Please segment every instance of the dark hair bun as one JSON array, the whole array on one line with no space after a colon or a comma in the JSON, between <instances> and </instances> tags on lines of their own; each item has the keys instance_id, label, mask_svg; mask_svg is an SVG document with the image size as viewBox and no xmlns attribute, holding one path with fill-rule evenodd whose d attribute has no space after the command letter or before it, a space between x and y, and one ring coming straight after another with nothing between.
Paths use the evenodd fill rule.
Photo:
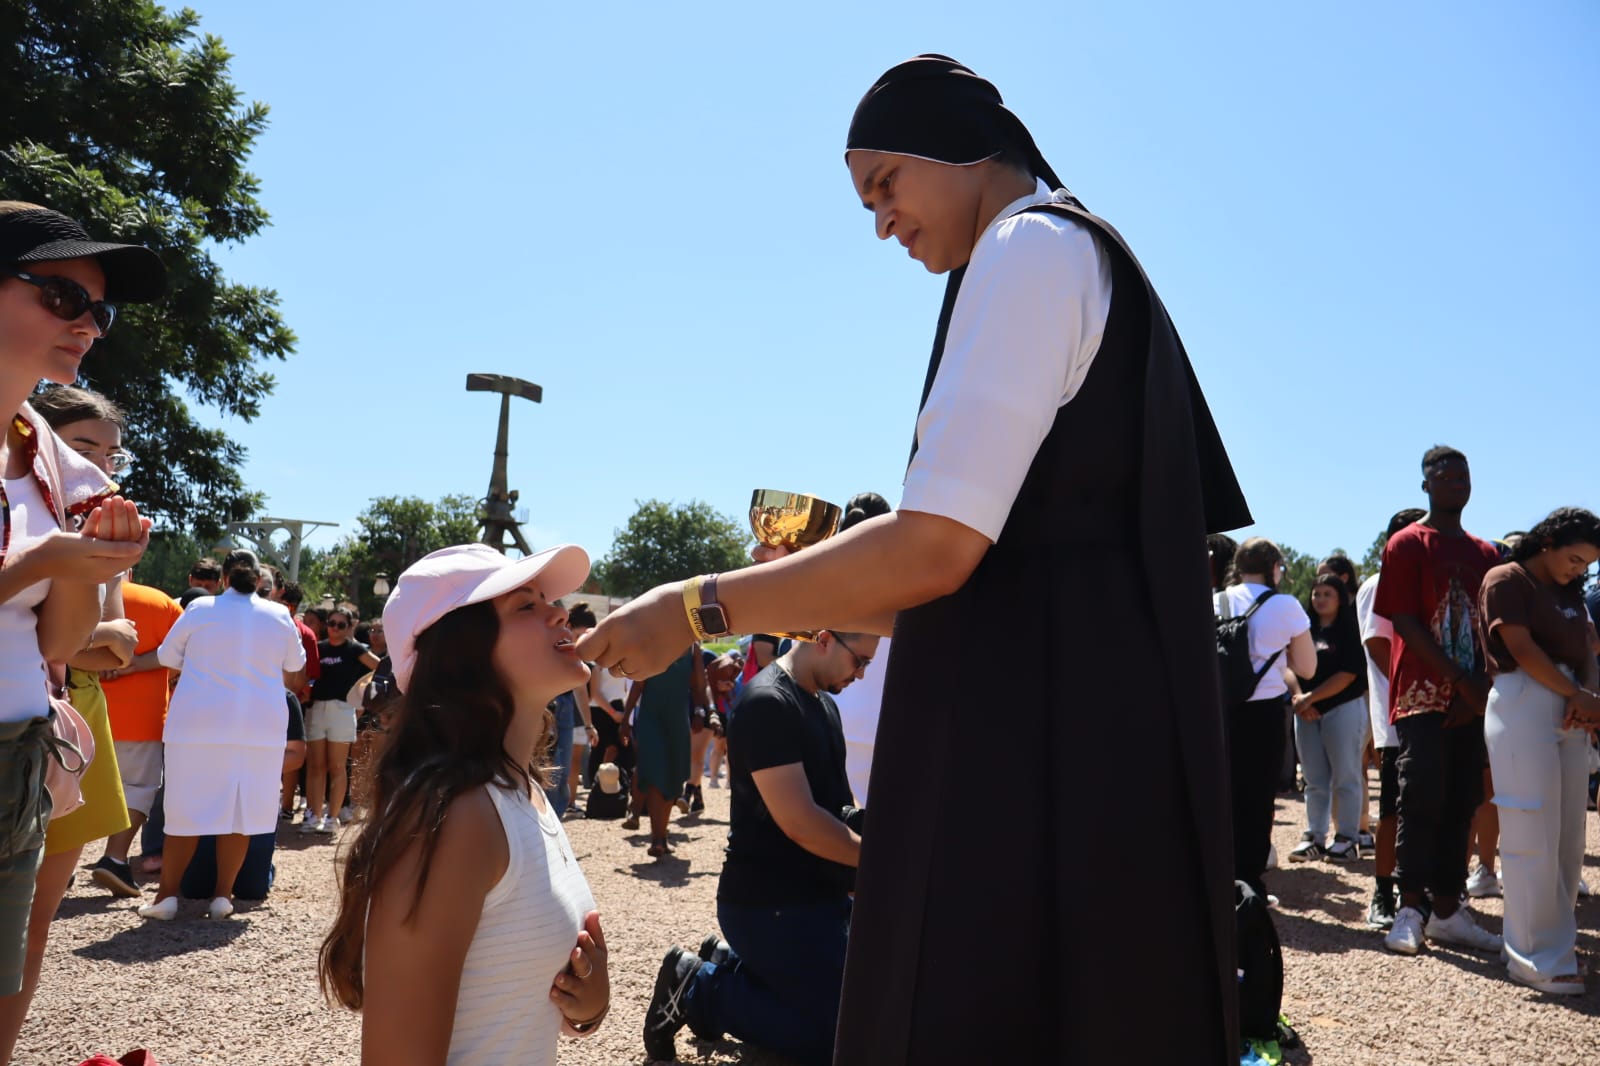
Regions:
<instances>
[{"instance_id":1,"label":"dark hair bun","mask_svg":"<svg viewBox=\"0 0 1600 1066\"><path fill-rule=\"evenodd\" d=\"M892 509L881 495L871 492L864 492L852 497L845 506L845 514L839 525L839 531L843 532L864 521L890 513Z\"/></svg>"}]
</instances>

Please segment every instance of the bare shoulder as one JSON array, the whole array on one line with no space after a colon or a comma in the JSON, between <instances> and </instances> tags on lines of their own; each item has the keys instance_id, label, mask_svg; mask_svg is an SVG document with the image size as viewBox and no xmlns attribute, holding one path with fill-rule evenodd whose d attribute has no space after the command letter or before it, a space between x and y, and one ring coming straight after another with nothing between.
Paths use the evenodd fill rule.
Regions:
<instances>
[{"instance_id":1,"label":"bare shoulder","mask_svg":"<svg viewBox=\"0 0 1600 1066\"><path fill-rule=\"evenodd\" d=\"M455 900L485 897L504 874L509 861L509 849L497 811L485 788L479 786L457 796L447 806L436 830L437 837L424 888L424 898ZM422 846L420 834L413 840L397 864L386 888L414 885L421 872Z\"/></svg>"}]
</instances>

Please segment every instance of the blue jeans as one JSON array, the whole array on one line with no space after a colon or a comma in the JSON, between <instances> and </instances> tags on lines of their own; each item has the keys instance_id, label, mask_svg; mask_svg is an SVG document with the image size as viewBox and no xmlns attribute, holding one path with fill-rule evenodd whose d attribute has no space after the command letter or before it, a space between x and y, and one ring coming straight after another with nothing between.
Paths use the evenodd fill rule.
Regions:
<instances>
[{"instance_id":1,"label":"blue jeans","mask_svg":"<svg viewBox=\"0 0 1600 1066\"><path fill-rule=\"evenodd\" d=\"M557 818L563 816L568 806L569 796L567 781L573 754L573 735L576 712L572 695L569 691L555 700L555 745L551 756L554 764L550 787L546 791L546 795Z\"/></svg>"},{"instance_id":2,"label":"blue jeans","mask_svg":"<svg viewBox=\"0 0 1600 1066\"><path fill-rule=\"evenodd\" d=\"M718 901L718 918L723 936L734 952L724 965L703 964L687 992L689 1027L703 1039L719 1039L725 1034L802 1063L830 1064L839 1007L852 901L848 898L827 903L773 907L738 906Z\"/></svg>"},{"instance_id":3,"label":"blue jeans","mask_svg":"<svg viewBox=\"0 0 1600 1066\"><path fill-rule=\"evenodd\" d=\"M1325 843L1330 819L1330 805L1336 797L1339 823L1336 828L1337 835L1356 840L1361 806L1366 800L1362 756L1368 723L1365 700L1359 697L1338 703L1324 712L1317 720L1309 722L1295 716L1294 733L1306 782L1305 800L1308 830L1319 844Z\"/></svg>"}]
</instances>

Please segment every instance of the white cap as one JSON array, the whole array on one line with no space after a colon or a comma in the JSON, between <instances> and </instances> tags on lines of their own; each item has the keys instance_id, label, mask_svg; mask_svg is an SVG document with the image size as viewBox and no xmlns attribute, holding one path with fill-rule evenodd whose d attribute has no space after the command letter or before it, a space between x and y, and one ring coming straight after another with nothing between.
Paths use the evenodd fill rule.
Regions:
<instances>
[{"instance_id":1,"label":"white cap","mask_svg":"<svg viewBox=\"0 0 1600 1066\"><path fill-rule=\"evenodd\" d=\"M552 600L576 591L587 578L590 568L589 555L580 547L566 543L514 560L482 543L446 547L424 557L401 574L385 606L383 618L396 685L404 693L416 661L416 638L441 618L459 607L494 599L543 576L542 593Z\"/></svg>"}]
</instances>

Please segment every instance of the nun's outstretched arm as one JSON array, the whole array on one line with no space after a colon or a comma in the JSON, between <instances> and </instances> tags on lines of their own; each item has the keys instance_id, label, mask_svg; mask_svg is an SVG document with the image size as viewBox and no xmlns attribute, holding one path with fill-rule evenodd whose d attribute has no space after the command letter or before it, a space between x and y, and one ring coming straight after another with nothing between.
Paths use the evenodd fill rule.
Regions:
<instances>
[{"instance_id":1,"label":"nun's outstretched arm","mask_svg":"<svg viewBox=\"0 0 1600 1066\"><path fill-rule=\"evenodd\" d=\"M952 593L964 584L992 544L986 535L947 517L903 510L866 521L851 530L786 558L720 576L717 594L732 632L780 632L826 628L852 620L851 625L880 627L897 612ZM603 668L617 666L633 677L649 677L667 667L695 637L685 608L681 581L658 587L612 613L578 642L578 654Z\"/></svg>"}]
</instances>

